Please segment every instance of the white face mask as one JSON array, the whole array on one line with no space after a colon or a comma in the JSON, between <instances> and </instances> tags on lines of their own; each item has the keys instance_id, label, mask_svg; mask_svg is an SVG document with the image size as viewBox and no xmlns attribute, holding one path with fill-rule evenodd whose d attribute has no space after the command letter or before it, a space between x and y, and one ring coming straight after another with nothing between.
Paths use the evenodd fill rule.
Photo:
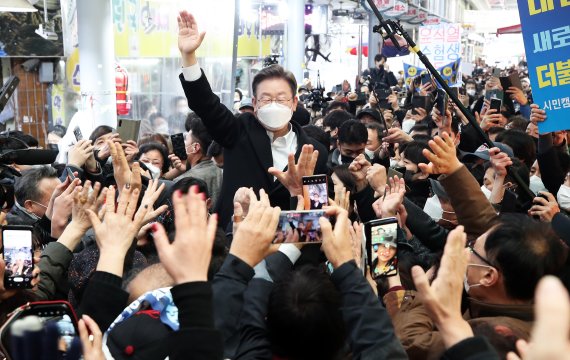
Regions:
<instances>
[{"instance_id":1,"label":"white face mask","mask_svg":"<svg viewBox=\"0 0 570 360\"><path fill-rule=\"evenodd\" d=\"M467 275L465 275L464 278L464 288L467 294L469 294L470 287L471 288L481 286L481 284L479 283L470 285L469 283L468 285Z\"/></svg>"},{"instance_id":2,"label":"white face mask","mask_svg":"<svg viewBox=\"0 0 570 360\"><path fill-rule=\"evenodd\" d=\"M169 130L168 123L163 123L154 129L154 130L156 133L161 134L169 134Z\"/></svg>"},{"instance_id":3,"label":"white face mask","mask_svg":"<svg viewBox=\"0 0 570 360\"><path fill-rule=\"evenodd\" d=\"M466 90L466 93L471 96L475 96L476 92L476 90L474 89L470 89Z\"/></svg>"},{"instance_id":4,"label":"white face mask","mask_svg":"<svg viewBox=\"0 0 570 360\"><path fill-rule=\"evenodd\" d=\"M443 214L443 210L441 206L441 204L437 195L433 195L435 196L428 198L424 206L424 207L423 211L430 216L433 220L437 222L438 221L442 218Z\"/></svg>"},{"instance_id":5,"label":"white face mask","mask_svg":"<svg viewBox=\"0 0 570 360\"><path fill-rule=\"evenodd\" d=\"M565 210L570 210L570 187L563 185L562 184L557 194L557 200L561 208Z\"/></svg>"},{"instance_id":6,"label":"white face mask","mask_svg":"<svg viewBox=\"0 0 570 360\"><path fill-rule=\"evenodd\" d=\"M490 198L492 193L491 190L489 190L484 184L483 186L482 184L481 189L485 196L489 201Z\"/></svg>"},{"instance_id":7,"label":"white face mask","mask_svg":"<svg viewBox=\"0 0 570 360\"><path fill-rule=\"evenodd\" d=\"M402 129L405 133L409 134L411 130L416 124L417 123L413 120L404 120L402 123Z\"/></svg>"},{"instance_id":8,"label":"white face mask","mask_svg":"<svg viewBox=\"0 0 570 360\"><path fill-rule=\"evenodd\" d=\"M537 194L541 191L546 191L546 189L540 177L534 175L530 177L530 182L529 186L530 190Z\"/></svg>"},{"instance_id":9,"label":"white face mask","mask_svg":"<svg viewBox=\"0 0 570 360\"><path fill-rule=\"evenodd\" d=\"M148 169L151 174L150 174L153 179L157 179L161 177L160 176L161 170L157 167L150 163L145 163L145 165Z\"/></svg>"},{"instance_id":10,"label":"white face mask","mask_svg":"<svg viewBox=\"0 0 570 360\"><path fill-rule=\"evenodd\" d=\"M398 160L391 158L390 159L390 167L393 168L398 166Z\"/></svg>"},{"instance_id":11,"label":"white face mask","mask_svg":"<svg viewBox=\"0 0 570 360\"><path fill-rule=\"evenodd\" d=\"M375 152L371 150L365 149L365 153L366 155L370 160L374 159L375 155Z\"/></svg>"},{"instance_id":12,"label":"white face mask","mask_svg":"<svg viewBox=\"0 0 570 360\"><path fill-rule=\"evenodd\" d=\"M291 119L293 113L292 109L284 105L279 104L275 102L269 104L257 109L257 118L264 128L270 131L276 131L282 129Z\"/></svg>"}]
</instances>

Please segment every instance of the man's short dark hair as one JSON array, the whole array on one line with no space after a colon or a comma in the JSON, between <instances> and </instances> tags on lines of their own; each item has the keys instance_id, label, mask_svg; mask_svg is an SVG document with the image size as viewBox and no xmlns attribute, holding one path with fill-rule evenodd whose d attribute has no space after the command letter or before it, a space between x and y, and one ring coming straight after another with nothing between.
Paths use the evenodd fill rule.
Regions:
<instances>
[{"instance_id":1,"label":"man's short dark hair","mask_svg":"<svg viewBox=\"0 0 570 360\"><path fill-rule=\"evenodd\" d=\"M23 207L26 200L29 200L37 202L41 202L43 193L43 191L39 185L42 180L46 178L58 178L57 170L50 166L43 166L41 167L33 168L28 170L22 171L21 176L15 178L14 191L14 195L17 202Z\"/></svg>"},{"instance_id":2,"label":"man's short dark hair","mask_svg":"<svg viewBox=\"0 0 570 360\"><path fill-rule=\"evenodd\" d=\"M500 222L488 235L484 246L487 259L492 264L502 273L506 294L513 299L528 301L533 299L537 283L544 276L549 274L558 275L563 269L567 256L567 251L548 223L539 222L523 214L511 213L500 216Z\"/></svg>"},{"instance_id":3,"label":"man's short dark hair","mask_svg":"<svg viewBox=\"0 0 570 360\"><path fill-rule=\"evenodd\" d=\"M365 126L360 121L356 120L348 120L341 125L338 132L338 139L339 143L348 144L359 144L366 143L368 139L368 132Z\"/></svg>"},{"instance_id":4,"label":"man's short dark hair","mask_svg":"<svg viewBox=\"0 0 570 360\"><path fill-rule=\"evenodd\" d=\"M334 359L344 346L345 340L345 327L340 308L342 301L340 294L323 269L312 266L306 266L294 271L285 279L275 284L270 296L267 314L267 328L273 354L283 358L296 359Z\"/></svg>"},{"instance_id":5,"label":"man's short dark hair","mask_svg":"<svg viewBox=\"0 0 570 360\"><path fill-rule=\"evenodd\" d=\"M514 156L522 160L529 169L533 164L536 159L536 145L532 137L524 132L519 130L507 130L497 136L496 141L503 143L511 147L513 151Z\"/></svg>"},{"instance_id":6,"label":"man's short dark hair","mask_svg":"<svg viewBox=\"0 0 570 360\"><path fill-rule=\"evenodd\" d=\"M163 165L160 171L164 174L169 171L169 167L168 150L161 143L155 142L151 142L142 145L139 147L139 151L136 158L138 160L144 154L148 152L153 150L158 151L163 159Z\"/></svg>"},{"instance_id":7,"label":"man's short dark hair","mask_svg":"<svg viewBox=\"0 0 570 360\"><path fill-rule=\"evenodd\" d=\"M429 146L427 142L418 141L414 140L414 141L401 145L400 149L400 153L404 155L406 159L417 165L421 163L430 163L427 159L423 154L423 149L429 149Z\"/></svg>"},{"instance_id":8,"label":"man's short dark hair","mask_svg":"<svg viewBox=\"0 0 570 360\"><path fill-rule=\"evenodd\" d=\"M380 53L375 55L374 60L376 62L380 62L378 61L385 60L386 62L387 58L385 55L384 55Z\"/></svg>"},{"instance_id":9,"label":"man's short dark hair","mask_svg":"<svg viewBox=\"0 0 570 360\"><path fill-rule=\"evenodd\" d=\"M188 114L185 124L186 131L192 132L191 134L192 138L200 144L201 149L201 153L205 156L207 153L208 148L213 140L207 129L198 115L194 113Z\"/></svg>"},{"instance_id":10,"label":"man's short dark hair","mask_svg":"<svg viewBox=\"0 0 570 360\"><path fill-rule=\"evenodd\" d=\"M384 130L385 130L383 125L379 123L375 122L373 122L365 125L366 128L377 132L378 141L381 143L382 143L383 134Z\"/></svg>"},{"instance_id":11,"label":"man's short dark hair","mask_svg":"<svg viewBox=\"0 0 570 360\"><path fill-rule=\"evenodd\" d=\"M51 133L61 138L65 136L67 130L65 126L59 125L54 125L49 131L49 133Z\"/></svg>"},{"instance_id":12,"label":"man's short dark hair","mask_svg":"<svg viewBox=\"0 0 570 360\"><path fill-rule=\"evenodd\" d=\"M342 110L348 112L350 109L348 103L340 101L331 101L327 106L323 112L323 115L327 116L328 115L334 111L338 110Z\"/></svg>"},{"instance_id":13,"label":"man's short dark hair","mask_svg":"<svg viewBox=\"0 0 570 360\"><path fill-rule=\"evenodd\" d=\"M321 128L315 125L305 125L307 126L303 126L303 129L307 135L325 146L326 149L329 149L330 145L330 135L327 133Z\"/></svg>"},{"instance_id":14,"label":"man's short dark hair","mask_svg":"<svg viewBox=\"0 0 570 360\"><path fill-rule=\"evenodd\" d=\"M175 192L175 191L180 190L184 194L188 194L190 187L196 185L199 193L204 193L207 198L211 198L207 186L206 182L200 179L191 177L184 177L175 182L171 187L170 191L172 196Z\"/></svg>"},{"instance_id":15,"label":"man's short dark hair","mask_svg":"<svg viewBox=\"0 0 570 360\"><path fill-rule=\"evenodd\" d=\"M285 80L288 84L294 97L297 92L297 83L295 77L291 72L286 70L281 66L276 64L264 68L259 71L254 77L252 84L252 88L253 96L256 97L257 93L257 88L260 83L268 79L272 79L276 78Z\"/></svg>"},{"instance_id":16,"label":"man's short dark hair","mask_svg":"<svg viewBox=\"0 0 570 360\"><path fill-rule=\"evenodd\" d=\"M345 122L354 118L352 114L346 111L341 110L337 110L331 112L327 114L323 120L323 126L328 127L332 130L339 128Z\"/></svg>"},{"instance_id":17,"label":"man's short dark hair","mask_svg":"<svg viewBox=\"0 0 570 360\"><path fill-rule=\"evenodd\" d=\"M424 124L416 124L410 129L410 133L414 132L415 131L417 133L424 133L429 136L431 133L431 131L428 125Z\"/></svg>"}]
</instances>

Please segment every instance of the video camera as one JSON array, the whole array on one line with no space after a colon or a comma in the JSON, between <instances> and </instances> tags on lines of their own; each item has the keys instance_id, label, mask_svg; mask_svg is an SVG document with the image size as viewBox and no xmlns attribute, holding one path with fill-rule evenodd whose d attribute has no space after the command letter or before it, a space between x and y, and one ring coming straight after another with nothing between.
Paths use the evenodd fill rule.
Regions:
<instances>
[{"instance_id":1,"label":"video camera","mask_svg":"<svg viewBox=\"0 0 570 360\"><path fill-rule=\"evenodd\" d=\"M264 68L267 67L274 65L279 64L278 58L281 56L277 54L271 54L264 58L263 62L263 66Z\"/></svg>"}]
</instances>

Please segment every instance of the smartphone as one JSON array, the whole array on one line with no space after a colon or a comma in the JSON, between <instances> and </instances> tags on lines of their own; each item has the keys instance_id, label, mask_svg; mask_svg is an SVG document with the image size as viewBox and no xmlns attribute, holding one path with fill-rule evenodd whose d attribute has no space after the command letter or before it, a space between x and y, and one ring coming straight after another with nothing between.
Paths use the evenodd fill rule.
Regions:
<instances>
[{"instance_id":1,"label":"smartphone","mask_svg":"<svg viewBox=\"0 0 570 360\"><path fill-rule=\"evenodd\" d=\"M377 95L379 101L387 99L392 93L393 92L389 89L377 89L379 90L375 90L375 95Z\"/></svg>"},{"instance_id":2,"label":"smartphone","mask_svg":"<svg viewBox=\"0 0 570 360\"><path fill-rule=\"evenodd\" d=\"M319 222L320 217L327 217L325 211L321 210L311 210L307 211L281 211L275 238L273 243L322 243L322 234Z\"/></svg>"},{"instance_id":3,"label":"smartphone","mask_svg":"<svg viewBox=\"0 0 570 360\"><path fill-rule=\"evenodd\" d=\"M316 175L314 176L306 176L302 177L303 188L304 206L304 210L319 210L328 205L328 196L327 175Z\"/></svg>"},{"instance_id":4,"label":"smartphone","mask_svg":"<svg viewBox=\"0 0 570 360\"><path fill-rule=\"evenodd\" d=\"M429 101L427 96L415 95L413 95L411 100L412 110L412 114L416 115L417 113L414 108L422 108L427 110Z\"/></svg>"},{"instance_id":5,"label":"smartphone","mask_svg":"<svg viewBox=\"0 0 570 360\"><path fill-rule=\"evenodd\" d=\"M34 268L33 259L32 226L16 225L8 225L2 227L3 250L3 256L6 264L4 278L4 286L8 289L28 289L32 288L32 281L33 277L32 273Z\"/></svg>"},{"instance_id":6,"label":"smartphone","mask_svg":"<svg viewBox=\"0 0 570 360\"><path fill-rule=\"evenodd\" d=\"M501 73L501 70L498 68L493 68L492 75L494 77L499 78Z\"/></svg>"},{"instance_id":7,"label":"smartphone","mask_svg":"<svg viewBox=\"0 0 570 360\"><path fill-rule=\"evenodd\" d=\"M74 174L72 169L68 167L66 167L66 173L68 177L69 177L71 181L75 180L75 174Z\"/></svg>"},{"instance_id":8,"label":"smartphone","mask_svg":"<svg viewBox=\"0 0 570 360\"><path fill-rule=\"evenodd\" d=\"M490 109L495 109L497 114L501 112L502 101L500 99L496 98L492 98L490 101Z\"/></svg>"},{"instance_id":9,"label":"smartphone","mask_svg":"<svg viewBox=\"0 0 570 360\"><path fill-rule=\"evenodd\" d=\"M14 311L5 323L0 330L0 343L4 354L8 359L12 359L17 355L21 355L24 349L12 348L14 346L18 346L18 341L13 341L12 336L12 327L16 322L29 316L36 316L44 329L48 326L57 328L57 348L63 354L67 353L71 346L73 339L79 335L76 315L71 305L65 301L46 301L44 302L33 302L22 306Z\"/></svg>"},{"instance_id":10,"label":"smartphone","mask_svg":"<svg viewBox=\"0 0 570 360\"><path fill-rule=\"evenodd\" d=\"M508 90L509 87L515 87L521 90L522 90L522 84L518 75L518 74L514 73L506 77L500 77L500 82L503 89L504 90Z\"/></svg>"},{"instance_id":11,"label":"smartphone","mask_svg":"<svg viewBox=\"0 0 570 360\"><path fill-rule=\"evenodd\" d=\"M398 275L398 247L397 242L398 222L395 217L382 219L373 220L364 224L364 229L366 240L366 248L368 264L372 278L387 277Z\"/></svg>"},{"instance_id":12,"label":"smartphone","mask_svg":"<svg viewBox=\"0 0 570 360\"><path fill-rule=\"evenodd\" d=\"M421 80L421 84L423 85L432 83L431 75L428 73L422 73L420 76Z\"/></svg>"},{"instance_id":13,"label":"smartphone","mask_svg":"<svg viewBox=\"0 0 570 360\"><path fill-rule=\"evenodd\" d=\"M438 110L445 120L445 115L447 110L449 101L449 97L445 90L441 89L437 89L436 102L435 106L436 106Z\"/></svg>"},{"instance_id":14,"label":"smartphone","mask_svg":"<svg viewBox=\"0 0 570 360\"><path fill-rule=\"evenodd\" d=\"M79 127L75 127L75 129L73 131L74 134L77 142L78 142L83 139L82 133Z\"/></svg>"},{"instance_id":15,"label":"smartphone","mask_svg":"<svg viewBox=\"0 0 570 360\"><path fill-rule=\"evenodd\" d=\"M117 132L123 142L129 141L130 140L134 141L138 141L141 121L140 120L122 119L118 119Z\"/></svg>"},{"instance_id":16,"label":"smartphone","mask_svg":"<svg viewBox=\"0 0 570 360\"><path fill-rule=\"evenodd\" d=\"M170 136L173 149L173 153L179 158L182 160L187 160L186 146L185 144L184 137L183 133L178 133Z\"/></svg>"},{"instance_id":17,"label":"smartphone","mask_svg":"<svg viewBox=\"0 0 570 360\"><path fill-rule=\"evenodd\" d=\"M504 96L504 92L498 89L491 89L493 90L486 91L485 94L485 99L487 100L491 100L492 98L496 98L502 100L503 100Z\"/></svg>"}]
</instances>

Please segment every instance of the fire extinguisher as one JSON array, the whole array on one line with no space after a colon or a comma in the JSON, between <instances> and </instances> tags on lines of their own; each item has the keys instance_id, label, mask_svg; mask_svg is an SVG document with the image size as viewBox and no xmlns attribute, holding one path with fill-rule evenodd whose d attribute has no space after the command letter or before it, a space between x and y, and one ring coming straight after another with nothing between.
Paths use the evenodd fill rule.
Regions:
<instances>
[{"instance_id":1,"label":"fire extinguisher","mask_svg":"<svg viewBox=\"0 0 570 360\"><path fill-rule=\"evenodd\" d=\"M115 64L115 70L116 92L116 97L117 115L128 115L130 111L132 102L131 103L130 95L128 91L128 75L127 71L118 64Z\"/></svg>"}]
</instances>

